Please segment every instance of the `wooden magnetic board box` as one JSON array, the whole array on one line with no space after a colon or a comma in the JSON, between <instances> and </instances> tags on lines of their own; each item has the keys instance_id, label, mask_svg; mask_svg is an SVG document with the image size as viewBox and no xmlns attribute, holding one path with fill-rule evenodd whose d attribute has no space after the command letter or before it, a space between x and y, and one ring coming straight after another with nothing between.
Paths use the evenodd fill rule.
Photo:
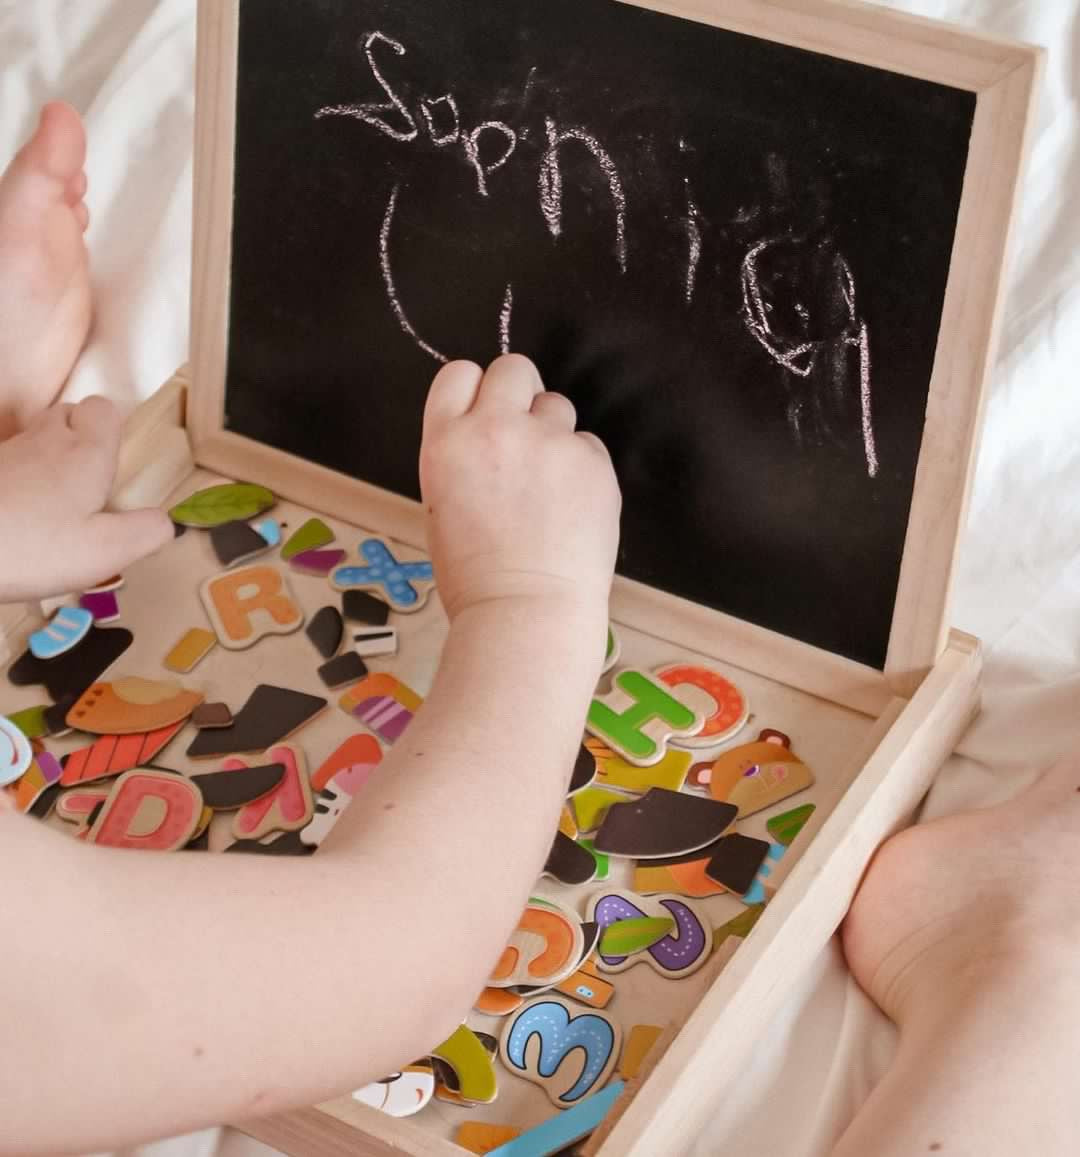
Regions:
<instances>
[{"instance_id":1,"label":"wooden magnetic board box","mask_svg":"<svg viewBox=\"0 0 1080 1157\"><path fill-rule=\"evenodd\" d=\"M806 801L815 811L763 884L767 907L695 975L675 982L640 967L612 976L614 1019L669 1029L592 1140L590 1151L646 1157L683 1151L707 1120L711 1096L733 1084L753 1040L795 977L838 926L873 848L909 814L978 705L979 644L947 628L948 596L999 315L1001 286L1040 53L861 4L806 0L693 0L663 5L600 0L200 0L192 365L129 423L115 503L174 502L221 476L270 486L291 526L318 512L351 552L371 532L413 559L425 548L416 472L422 403L433 372L447 359L525 352L610 448L626 499L612 613L624 666L707 665L739 686L753 714L745 731L693 756L707 761L770 728L782 730L816 776L811 790L739 823L740 833L769 840L771 818ZM466 1109L438 1100L404 1121L347 1099L241 1128L293 1153L452 1154L462 1120L531 1129L557 1114L544 1091L501 1068L498 1100ZM131 653L149 676L180 629L202 622L194 589L218 568L200 536L188 534L169 559L132 569L125 603L137 636ZM263 640L252 653L214 653L191 678L215 698L241 703L272 656L302 692L321 690L304 633ZM424 693L446 629L436 595L421 613L400 617L401 649L384 667ZM356 725L332 710L297 737L314 764ZM330 600L324 578L288 576L306 614ZM734 894L700 900L714 929L747 911ZM582 911L589 891L543 879L536 894ZM165 582L176 587L177 620L161 625L151 608ZM8 613L8 645L17 652L36 619ZM612 861L609 886L630 887L635 868ZM469 1025L499 1036L497 1018L475 1014Z\"/></svg>"}]
</instances>

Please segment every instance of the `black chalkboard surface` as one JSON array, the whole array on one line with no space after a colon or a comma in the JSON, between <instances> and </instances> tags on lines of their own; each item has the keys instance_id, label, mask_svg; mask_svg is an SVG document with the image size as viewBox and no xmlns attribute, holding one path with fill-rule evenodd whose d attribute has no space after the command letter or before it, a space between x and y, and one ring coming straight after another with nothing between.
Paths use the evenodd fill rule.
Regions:
<instances>
[{"instance_id":1,"label":"black chalkboard surface","mask_svg":"<svg viewBox=\"0 0 1080 1157\"><path fill-rule=\"evenodd\" d=\"M235 191L226 424L233 431L414 498L423 398L441 359L466 357L485 363L505 348L528 354L611 450L625 495L620 573L879 668L884 662L974 112L975 95L605 0L241 0Z\"/></svg>"}]
</instances>

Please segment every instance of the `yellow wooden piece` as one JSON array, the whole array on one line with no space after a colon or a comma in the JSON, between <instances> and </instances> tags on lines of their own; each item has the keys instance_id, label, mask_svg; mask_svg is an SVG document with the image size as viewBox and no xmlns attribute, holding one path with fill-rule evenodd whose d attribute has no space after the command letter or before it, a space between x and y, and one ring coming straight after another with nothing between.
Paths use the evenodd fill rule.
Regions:
<instances>
[{"instance_id":1,"label":"yellow wooden piece","mask_svg":"<svg viewBox=\"0 0 1080 1157\"><path fill-rule=\"evenodd\" d=\"M578 827L570 808L569 805L564 805L561 812L558 830L569 838L576 840L579 834Z\"/></svg>"},{"instance_id":2,"label":"yellow wooden piece","mask_svg":"<svg viewBox=\"0 0 1080 1157\"><path fill-rule=\"evenodd\" d=\"M178 673L189 673L209 652L217 643L216 635L211 631L201 628L192 628L185 633L170 651L164 660L164 667Z\"/></svg>"},{"instance_id":3,"label":"yellow wooden piece","mask_svg":"<svg viewBox=\"0 0 1080 1157\"><path fill-rule=\"evenodd\" d=\"M488 1154L494 1149L521 1135L522 1129L513 1126L495 1125L483 1122L469 1121L461 1124L455 1137L456 1144L466 1151L476 1154Z\"/></svg>"},{"instance_id":4,"label":"yellow wooden piece","mask_svg":"<svg viewBox=\"0 0 1080 1157\"><path fill-rule=\"evenodd\" d=\"M594 785L643 793L654 787L677 791L683 787L693 757L691 752L672 749L657 763L648 767L637 766L617 755L600 741L590 740L587 745L597 759L597 772Z\"/></svg>"},{"instance_id":5,"label":"yellow wooden piece","mask_svg":"<svg viewBox=\"0 0 1080 1157\"><path fill-rule=\"evenodd\" d=\"M571 804L580 834L586 834L596 830L608 808L613 804L627 802L632 796L626 793L593 786L589 786L571 796Z\"/></svg>"},{"instance_id":6,"label":"yellow wooden piece","mask_svg":"<svg viewBox=\"0 0 1080 1157\"><path fill-rule=\"evenodd\" d=\"M632 1027L625 1042L619 1066L619 1073L624 1079L629 1080L637 1076L648 1053L665 1029L661 1026L639 1024Z\"/></svg>"},{"instance_id":7,"label":"yellow wooden piece","mask_svg":"<svg viewBox=\"0 0 1080 1157\"><path fill-rule=\"evenodd\" d=\"M459 1095L462 1100L478 1104L492 1103L497 1094L497 1082L493 1059L475 1033L463 1024L444 1042L432 1051L432 1055L440 1058L452 1067L459 1080Z\"/></svg>"}]
</instances>

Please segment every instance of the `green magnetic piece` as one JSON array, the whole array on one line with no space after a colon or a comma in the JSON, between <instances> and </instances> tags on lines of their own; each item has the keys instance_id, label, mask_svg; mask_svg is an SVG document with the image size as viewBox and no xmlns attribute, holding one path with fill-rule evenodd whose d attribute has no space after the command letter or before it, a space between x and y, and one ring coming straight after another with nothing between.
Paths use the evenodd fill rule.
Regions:
<instances>
[{"instance_id":1,"label":"green magnetic piece","mask_svg":"<svg viewBox=\"0 0 1080 1157\"><path fill-rule=\"evenodd\" d=\"M594 841L588 838L576 841L592 855L596 863L596 873L594 879L598 882L606 881L610 873L610 859L607 855L596 850Z\"/></svg>"},{"instance_id":2,"label":"green magnetic piece","mask_svg":"<svg viewBox=\"0 0 1080 1157\"><path fill-rule=\"evenodd\" d=\"M754 927L764 910L764 904L752 905L728 922L714 930L713 939L713 950L715 951L731 936L745 938Z\"/></svg>"},{"instance_id":3,"label":"green magnetic piece","mask_svg":"<svg viewBox=\"0 0 1080 1157\"><path fill-rule=\"evenodd\" d=\"M812 814L815 810L815 805L811 803L802 805L779 815L767 821L766 827L769 834L778 842L786 846L790 845L799 834Z\"/></svg>"},{"instance_id":4,"label":"green magnetic piece","mask_svg":"<svg viewBox=\"0 0 1080 1157\"><path fill-rule=\"evenodd\" d=\"M13 724L29 739L43 738L49 734L49 730L45 717L47 707L43 706L37 706L6 715L9 721Z\"/></svg>"},{"instance_id":5,"label":"green magnetic piece","mask_svg":"<svg viewBox=\"0 0 1080 1157\"><path fill-rule=\"evenodd\" d=\"M659 746L640 729L653 719L661 719L676 731L690 730L698 718L692 710L639 672L631 669L620 672L615 678L613 685L635 701L620 714L599 699L592 700L588 713L588 721L591 729L610 740L612 746L636 758L647 759L657 754Z\"/></svg>"},{"instance_id":6,"label":"green magnetic piece","mask_svg":"<svg viewBox=\"0 0 1080 1157\"><path fill-rule=\"evenodd\" d=\"M281 556L285 561L309 550L314 550L331 544L335 538L334 533L328 525L320 519L314 518L308 520L295 531L286 542L281 551Z\"/></svg>"},{"instance_id":7,"label":"green magnetic piece","mask_svg":"<svg viewBox=\"0 0 1080 1157\"><path fill-rule=\"evenodd\" d=\"M615 648L615 638L613 630L609 627L607 635L607 644L605 658L610 660Z\"/></svg>"},{"instance_id":8,"label":"green magnetic piece","mask_svg":"<svg viewBox=\"0 0 1080 1157\"><path fill-rule=\"evenodd\" d=\"M460 1096L464 1100L482 1104L490 1103L497 1095L497 1081L492 1057L476 1034L463 1024L444 1043L433 1049L431 1055L441 1059L451 1066L458 1078Z\"/></svg>"},{"instance_id":9,"label":"green magnetic piece","mask_svg":"<svg viewBox=\"0 0 1080 1157\"><path fill-rule=\"evenodd\" d=\"M171 509L168 514L175 523L196 528L209 529L231 522L251 519L275 505L276 499L272 492L263 486L247 483L231 483L211 487L197 492Z\"/></svg>"},{"instance_id":10,"label":"green magnetic piece","mask_svg":"<svg viewBox=\"0 0 1080 1157\"><path fill-rule=\"evenodd\" d=\"M645 950L671 934L675 928L675 920L670 917L641 917L618 921L606 927L601 936L598 947L599 952L605 957L628 956Z\"/></svg>"}]
</instances>

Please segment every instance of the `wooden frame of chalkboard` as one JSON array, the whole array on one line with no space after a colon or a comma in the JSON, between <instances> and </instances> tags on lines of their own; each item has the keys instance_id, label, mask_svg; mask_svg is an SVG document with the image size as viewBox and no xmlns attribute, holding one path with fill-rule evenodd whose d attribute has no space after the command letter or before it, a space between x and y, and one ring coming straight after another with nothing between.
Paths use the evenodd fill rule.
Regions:
<instances>
[{"instance_id":1,"label":"wooden frame of chalkboard","mask_svg":"<svg viewBox=\"0 0 1080 1157\"><path fill-rule=\"evenodd\" d=\"M688 0L682 3L628 5L932 82L976 94L975 111L936 350L883 670L620 576L612 593L615 618L690 644L704 632L722 635L728 652L740 665L857 709L879 711L894 693L911 694L941 653L947 630L947 611L958 538L965 514L984 385L991 366L1000 313L1001 286L1039 56L1038 50L994 40L873 7L822 0ZM192 328L194 380L191 426L199 461L264 478L284 493L344 515L362 511L368 524L418 546L424 539L422 511L416 502L239 434L225 426L236 139L239 0L204 0L200 7L195 260Z\"/></svg>"}]
</instances>

